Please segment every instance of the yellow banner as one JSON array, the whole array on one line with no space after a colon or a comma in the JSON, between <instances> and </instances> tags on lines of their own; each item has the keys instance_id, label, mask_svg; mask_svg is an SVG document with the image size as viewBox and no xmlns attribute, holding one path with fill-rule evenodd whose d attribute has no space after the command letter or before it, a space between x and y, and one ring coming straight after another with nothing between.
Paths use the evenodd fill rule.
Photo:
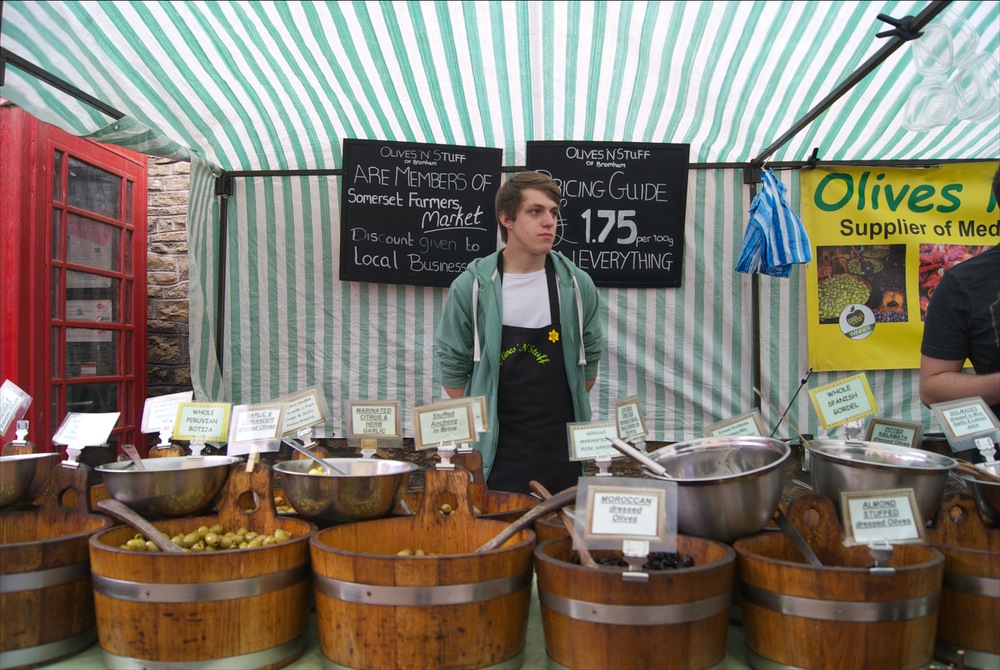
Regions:
<instances>
[{"instance_id":1,"label":"yellow banner","mask_svg":"<svg viewBox=\"0 0 1000 670\"><path fill-rule=\"evenodd\" d=\"M923 169L865 167L821 168L800 171L803 222L809 235L814 261L806 266L809 365L819 371L918 368L926 305L942 273L952 266L1000 242L1000 218L990 185L998 163L963 163Z\"/></svg>"}]
</instances>

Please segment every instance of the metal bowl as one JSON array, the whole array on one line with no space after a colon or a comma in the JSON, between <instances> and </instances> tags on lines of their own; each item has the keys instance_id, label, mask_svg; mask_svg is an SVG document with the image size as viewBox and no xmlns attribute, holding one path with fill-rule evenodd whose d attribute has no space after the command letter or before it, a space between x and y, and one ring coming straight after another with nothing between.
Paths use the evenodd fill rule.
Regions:
<instances>
[{"instance_id":1,"label":"metal bowl","mask_svg":"<svg viewBox=\"0 0 1000 670\"><path fill-rule=\"evenodd\" d=\"M1000 482L991 482L962 473L958 475L964 482L967 488L974 499L982 515L990 526L996 527L1000 525ZM1000 476L1000 463L994 462L989 466L992 473Z\"/></svg>"},{"instance_id":2,"label":"metal bowl","mask_svg":"<svg viewBox=\"0 0 1000 670\"><path fill-rule=\"evenodd\" d=\"M43 472L50 472L60 454L53 452L12 455L0 457L0 510L21 501L26 497L37 474L42 476Z\"/></svg>"},{"instance_id":3,"label":"metal bowl","mask_svg":"<svg viewBox=\"0 0 1000 670\"><path fill-rule=\"evenodd\" d=\"M860 441L814 440L807 445L813 457L810 466L812 485L817 493L833 500L839 509L840 492L860 492L912 488L921 516L925 522L934 518L941 503L949 473L958 467L956 459L936 453L912 448Z\"/></svg>"},{"instance_id":4,"label":"metal bowl","mask_svg":"<svg viewBox=\"0 0 1000 670\"><path fill-rule=\"evenodd\" d=\"M141 459L145 470L138 470L132 461L120 461L99 466L94 469L100 473L107 488L109 496L129 506L138 513L149 518L180 517L205 512L211 508L227 480L232 465L243 460L235 456L216 455L199 457L166 457Z\"/></svg>"},{"instance_id":5,"label":"metal bowl","mask_svg":"<svg viewBox=\"0 0 1000 670\"><path fill-rule=\"evenodd\" d=\"M653 452L650 457L666 469L668 475L660 478L646 470L650 476L678 482L678 532L692 536L727 542L759 532L772 517L779 503L783 482L783 465L790 455L790 447L783 441L766 437L712 437L677 443Z\"/></svg>"},{"instance_id":6,"label":"metal bowl","mask_svg":"<svg viewBox=\"0 0 1000 670\"><path fill-rule=\"evenodd\" d=\"M310 469L318 467L312 460L294 460L275 463L274 470L280 474L284 496L299 515L341 523L381 518L391 514L405 494L412 474L418 468L417 464L394 460L363 458L328 458L323 460L335 470L334 474L309 473Z\"/></svg>"}]
</instances>

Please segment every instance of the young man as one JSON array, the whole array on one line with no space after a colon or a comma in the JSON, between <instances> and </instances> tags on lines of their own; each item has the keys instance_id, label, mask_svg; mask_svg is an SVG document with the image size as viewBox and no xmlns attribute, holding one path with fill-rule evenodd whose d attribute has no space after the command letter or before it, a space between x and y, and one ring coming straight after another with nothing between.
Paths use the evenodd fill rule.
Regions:
<instances>
[{"instance_id":1,"label":"young man","mask_svg":"<svg viewBox=\"0 0 1000 670\"><path fill-rule=\"evenodd\" d=\"M496 195L496 213L505 247L486 257L473 261L451 285L435 335L435 363L449 397L485 396L492 428L474 446L482 452L488 487L498 491L529 492L528 482L535 478L554 493L576 484L581 467L569 461L565 423L591 420L589 397L605 342L598 294L590 277L552 247L557 233L561 192L551 177L533 171L511 174Z\"/></svg>"}]
</instances>

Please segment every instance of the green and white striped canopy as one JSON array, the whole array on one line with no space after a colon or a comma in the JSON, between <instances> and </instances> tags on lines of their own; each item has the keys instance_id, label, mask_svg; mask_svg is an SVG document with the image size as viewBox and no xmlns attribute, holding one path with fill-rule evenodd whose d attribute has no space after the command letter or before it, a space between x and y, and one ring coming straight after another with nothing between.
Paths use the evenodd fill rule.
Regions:
<instances>
[{"instance_id":1,"label":"green and white striped canopy","mask_svg":"<svg viewBox=\"0 0 1000 670\"><path fill-rule=\"evenodd\" d=\"M802 130L767 154L763 153L885 46L891 26L877 17L917 16L930 2L533 2L503 1L466 2L84 2L4 0L0 48L104 103L104 113L8 62L0 96L71 132L152 154L191 160L190 250L192 379L199 398L259 403L316 383L326 392L335 416L331 429L340 434L343 400L400 399L405 410L442 397L430 360L431 337L444 289L338 281L339 183L335 176L279 176L236 179L224 259L218 254L218 203L211 180L222 171L339 170L343 138L379 139L501 148L504 166L524 166L528 140L680 142L691 146L684 276L679 289L600 289L607 308L609 346L592 399L596 418L608 418L617 397L640 396L653 441L697 437L704 426L753 407L750 281L732 272L751 199L739 168L757 157L797 163L815 153L821 161L996 159L1000 153L1000 2L952 2L925 27L923 37L901 46ZM774 404L785 407L806 367L804 282L795 273L790 280L761 279L762 385ZM879 371L872 383L886 416L927 423L912 370ZM224 359L215 360L216 271L226 269ZM800 430L818 433L803 393L788 416ZM783 172L795 208L799 205L796 173Z\"/></svg>"}]
</instances>

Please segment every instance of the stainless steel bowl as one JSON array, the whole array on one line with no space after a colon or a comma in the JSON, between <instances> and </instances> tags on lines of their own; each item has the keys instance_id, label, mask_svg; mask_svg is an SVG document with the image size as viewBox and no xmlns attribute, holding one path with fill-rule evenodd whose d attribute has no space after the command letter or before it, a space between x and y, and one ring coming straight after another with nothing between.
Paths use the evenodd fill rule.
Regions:
<instances>
[{"instance_id":1,"label":"stainless steel bowl","mask_svg":"<svg viewBox=\"0 0 1000 670\"><path fill-rule=\"evenodd\" d=\"M52 467L60 454L53 452L45 452L5 456L0 458L0 509L4 508L22 501L29 494L30 487L37 474L41 474L43 469L47 472L51 472Z\"/></svg>"},{"instance_id":2,"label":"stainless steel bowl","mask_svg":"<svg viewBox=\"0 0 1000 670\"><path fill-rule=\"evenodd\" d=\"M765 437L712 437L677 443L653 452L650 457L666 469L666 476L657 478L676 481L678 485L678 532L688 535L727 542L759 532L772 517L779 502L783 483L783 465L792 452L784 441Z\"/></svg>"},{"instance_id":3,"label":"stainless steel bowl","mask_svg":"<svg viewBox=\"0 0 1000 670\"><path fill-rule=\"evenodd\" d=\"M962 473L958 475L964 482L968 490L973 497L982 515L990 526L996 527L1000 525L1000 482L988 481ZM990 472L1000 477L1000 463L994 463L990 466Z\"/></svg>"},{"instance_id":4,"label":"stainless steel bowl","mask_svg":"<svg viewBox=\"0 0 1000 670\"><path fill-rule=\"evenodd\" d=\"M924 522L933 519L941 503L949 473L958 467L956 459L936 453L912 448L860 441L814 440L808 443L812 455L811 468L812 485L817 493L833 500L839 510L840 492L860 492L908 488L913 490L917 505Z\"/></svg>"},{"instance_id":5,"label":"stainless steel bowl","mask_svg":"<svg viewBox=\"0 0 1000 670\"><path fill-rule=\"evenodd\" d=\"M393 460L362 458L328 458L323 460L335 470L334 474L310 474L308 470L319 467L311 460L295 460L276 463L273 469L280 474L284 496L299 515L341 523L381 518L391 514L405 494L412 474L418 468L417 464Z\"/></svg>"},{"instance_id":6,"label":"stainless steel bowl","mask_svg":"<svg viewBox=\"0 0 1000 670\"><path fill-rule=\"evenodd\" d=\"M232 465L241 461L241 457L216 455L200 457L167 457L141 459L145 470L138 470L132 461L120 461L99 466L94 469L100 473L107 488L109 496L129 506L141 515L151 518L178 517L192 515L207 511L211 508L227 480Z\"/></svg>"}]
</instances>

